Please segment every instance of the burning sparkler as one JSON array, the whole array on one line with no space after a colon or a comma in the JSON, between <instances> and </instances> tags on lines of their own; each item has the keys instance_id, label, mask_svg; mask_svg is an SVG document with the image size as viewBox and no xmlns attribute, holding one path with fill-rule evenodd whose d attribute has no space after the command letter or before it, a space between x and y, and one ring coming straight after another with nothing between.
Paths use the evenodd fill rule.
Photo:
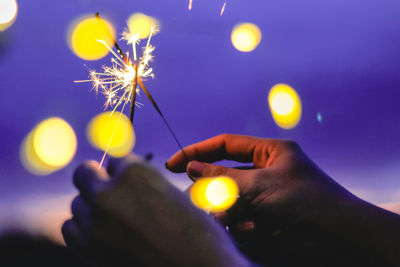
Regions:
<instances>
[{"instance_id":1,"label":"burning sparkler","mask_svg":"<svg viewBox=\"0 0 400 267\"><path fill-rule=\"evenodd\" d=\"M113 108L111 115L122 105L121 114L123 113L126 106L130 102L130 119L133 124L135 106L141 106L136 100L136 95L139 94L141 88L163 120L181 150L184 153L181 145L175 134L156 103L144 84L143 81L150 77L154 77L153 69L149 65L153 58L152 54L155 48L150 43L152 37L156 30L153 25L145 46L144 45L142 54L139 58L137 51L137 46L140 42L139 34L127 30L122 33L122 40L128 41L126 42L132 45L133 59L130 59L128 53L125 54L113 38L113 42L117 52L116 52L103 40L96 40L107 48L112 53L113 57L111 60L111 67L107 66L102 67L103 72L91 71L89 76L90 80L80 80L74 82L91 82L96 93L100 92L107 98L104 106L106 110L109 106ZM101 167L112 141L112 137L100 163ZM96 17L104 24L97 12ZM119 126L117 122L115 129Z\"/></svg>"},{"instance_id":2,"label":"burning sparkler","mask_svg":"<svg viewBox=\"0 0 400 267\"><path fill-rule=\"evenodd\" d=\"M92 82L94 91L95 90L97 94L99 91L107 98L103 108L107 109L110 105L114 112L121 104L131 102L130 120L133 122L133 117L135 105L140 106L140 104L136 102L136 96L139 92L138 83L141 83L142 90L146 90L141 82L148 77L154 77L153 70L149 65L153 58L152 53L155 49L150 43L153 34L155 30L153 26L145 47L143 47L143 52L142 57L138 58L136 46L140 41L138 34L134 34L127 30L122 34L122 39L127 41L128 44L132 44L133 57L133 61L125 54L114 40L114 44L117 50L117 54L104 40L96 40L105 46L112 54L114 56L111 60L112 67L103 66L103 72L91 71L90 74L90 80L81 80L75 82ZM98 14L96 14L97 18L103 23L104 23Z\"/></svg>"}]
</instances>

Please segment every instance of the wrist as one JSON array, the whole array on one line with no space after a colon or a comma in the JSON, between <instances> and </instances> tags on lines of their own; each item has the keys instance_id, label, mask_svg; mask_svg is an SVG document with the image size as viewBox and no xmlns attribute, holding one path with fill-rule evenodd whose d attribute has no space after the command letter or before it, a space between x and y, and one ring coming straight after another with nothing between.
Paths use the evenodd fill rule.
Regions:
<instances>
[{"instance_id":1,"label":"wrist","mask_svg":"<svg viewBox=\"0 0 400 267\"><path fill-rule=\"evenodd\" d=\"M400 216L380 208L357 197L342 187L341 193L328 195L328 197L324 202L325 210L316 221L315 227L322 233L329 235L329 240L333 240L342 247L347 247L348 250L360 253L359 255L364 255L364 259L370 259L367 261L381 263L382 265L399 262L400 250L397 243L400 238L400 231L398 226L400 225Z\"/></svg>"}]
</instances>

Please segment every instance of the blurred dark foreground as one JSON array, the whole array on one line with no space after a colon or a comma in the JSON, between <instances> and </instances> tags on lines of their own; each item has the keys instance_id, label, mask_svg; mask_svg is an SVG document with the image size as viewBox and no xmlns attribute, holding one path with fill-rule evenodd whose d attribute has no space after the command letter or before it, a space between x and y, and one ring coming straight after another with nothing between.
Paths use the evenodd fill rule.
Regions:
<instances>
[{"instance_id":1,"label":"blurred dark foreground","mask_svg":"<svg viewBox=\"0 0 400 267\"><path fill-rule=\"evenodd\" d=\"M0 267L23 267L32 266L71 267L90 266L65 247L56 244L43 237L35 236L22 232L9 232L2 235L0 239Z\"/></svg>"}]
</instances>

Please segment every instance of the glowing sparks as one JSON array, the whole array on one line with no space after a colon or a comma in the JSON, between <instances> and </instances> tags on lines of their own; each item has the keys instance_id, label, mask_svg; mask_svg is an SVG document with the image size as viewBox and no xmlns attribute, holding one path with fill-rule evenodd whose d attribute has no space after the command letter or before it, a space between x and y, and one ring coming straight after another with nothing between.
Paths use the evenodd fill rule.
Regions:
<instances>
[{"instance_id":1,"label":"glowing sparks","mask_svg":"<svg viewBox=\"0 0 400 267\"><path fill-rule=\"evenodd\" d=\"M131 106L130 115L130 119L133 124L134 105L141 106L136 101L136 96L139 92L139 85L148 94L147 90L142 81L149 77L154 77L153 70L149 65L153 58L152 52L156 49L150 43L154 30L151 26L150 34L144 47L142 55L138 57L136 46L140 44L140 36L132 31L131 27L122 33L122 37L128 44L132 44L133 60L129 59L129 54L122 51L114 39L113 42L117 52L114 51L106 41L97 38L96 41L104 46L113 56L111 60L111 66L103 66L100 72L94 71L90 71L89 76L90 80L81 80L75 82L92 82L92 88L98 95L99 91L105 98L104 110L110 107L114 109L109 113L111 118L117 108L121 106L121 114L123 113L126 106L129 102ZM103 156L99 166L100 169L103 162L110 149L111 144L114 138L114 134L119 126L121 115L115 125L113 133L110 137ZM99 22L104 23L97 13L96 18Z\"/></svg>"},{"instance_id":2,"label":"glowing sparks","mask_svg":"<svg viewBox=\"0 0 400 267\"><path fill-rule=\"evenodd\" d=\"M149 77L154 78L153 69L149 65L153 58L152 54L155 48L150 43L154 31L152 27L151 32L143 51L142 56L138 58L136 46L140 43L140 40L136 34L134 34L128 30L122 33L122 39L128 42L128 44L132 44L133 60L129 59L118 47L116 53L104 40L96 40L103 45L112 53L111 66L103 66L101 72L94 71L90 71L89 80L81 80L75 82L91 82L96 93L100 92L104 95L106 100L104 105L105 109L112 107L114 111L123 103L128 103L134 94L139 93L139 89L137 79L144 80ZM133 104L139 106L140 104L135 101Z\"/></svg>"},{"instance_id":3,"label":"glowing sparks","mask_svg":"<svg viewBox=\"0 0 400 267\"><path fill-rule=\"evenodd\" d=\"M133 119L135 106L140 106L141 104L136 102L136 97L139 92L139 86L146 95L164 122L180 149L184 152L180 143L171 127L143 82L148 77L154 78L153 69L149 66L153 58L153 54L155 47L150 44L152 36L156 33L158 23L153 19L149 22L144 24L140 22L134 21L136 17L131 19L132 24L128 22L128 29L123 33L121 39L132 45L133 60L129 58L129 54L123 52L115 40L113 40L116 52L102 39L95 40L100 43L114 56L111 60L111 66L102 66L102 72L91 71L89 75L89 80L75 81L78 82L92 82L92 88L97 93L100 91L105 97L105 108L111 107L114 109L110 113L110 118L118 107L122 106L120 113L123 113L126 106L130 101L130 120L133 125ZM140 40L144 38L144 31L140 31L148 26L150 26L150 32L147 39L146 45L142 49L141 57L138 57L136 46L140 44ZM100 169L103 162L110 149L119 121L118 120L109 141L100 164L98 164ZM96 17L101 23L102 21L97 12ZM138 28L133 27L139 24Z\"/></svg>"},{"instance_id":4,"label":"glowing sparks","mask_svg":"<svg viewBox=\"0 0 400 267\"><path fill-rule=\"evenodd\" d=\"M220 14L220 16L222 16L225 10L226 6L226 1L225 1L222 7Z\"/></svg>"},{"instance_id":5,"label":"glowing sparks","mask_svg":"<svg viewBox=\"0 0 400 267\"><path fill-rule=\"evenodd\" d=\"M220 14L222 16L225 10L227 2L226 4L226 0L225 0L221 9ZM189 0L188 9L189 11L192 10L193 4L193 0Z\"/></svg>"}]
</instances>

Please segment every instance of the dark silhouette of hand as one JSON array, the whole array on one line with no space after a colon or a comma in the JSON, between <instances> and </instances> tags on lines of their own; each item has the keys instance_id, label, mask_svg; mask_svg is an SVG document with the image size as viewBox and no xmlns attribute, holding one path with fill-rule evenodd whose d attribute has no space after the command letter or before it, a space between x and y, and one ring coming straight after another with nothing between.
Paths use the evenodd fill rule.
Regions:
<instances>
[{"instance_id":1,"label":"dark silhouette of hand","mask_svg":"<svg viewBox=\"0 0 400 267\"><path fill-rule=\"evenodd\" d=\"M62 229L65 241L69 247L90 258L97 264L103 266L147 266L249 266L250 262L242 256L235 247L226 231L211 217L194 207L186 196L164 179L162 175L146 164L131 156L121 160L111 159L107 170L98 169L98 163L93 161L84 164L77 168L74 175L74 183L81 193L72 203L73 218L65 222Z\"/></svg>"},{"instance_id":2,"label":"dark silhouette of hand","mask_svg":"<svg viewBox=\"0 0 400 267\"><path fill-rule=\"evenodd\" d=\"M234 179L239 186L240 196L239 200L233 208L216 216L223 224L229 227L231 233L243 247L243 251L253 259L262 263L272 262L279 266L290 264L294 266L357 266L361 264L372 266L377 263L390 262L398 262L398 253L389 252L376 244L380 242L394 246L395 242L389 236L400 231L390 231L400 222L398 216L369 204L356 197L337 183L314 164L294 141L266 139L246 136L224 134L184 148L184 153L179 151L167 161L166 167L173 172L186 172L193 181L203 177L213 177L225 175ZM231 168L210 164L224 159L254 164L251 168ZM392 228L382 230L386 225Z\"/></svg>"}]
</instances>

